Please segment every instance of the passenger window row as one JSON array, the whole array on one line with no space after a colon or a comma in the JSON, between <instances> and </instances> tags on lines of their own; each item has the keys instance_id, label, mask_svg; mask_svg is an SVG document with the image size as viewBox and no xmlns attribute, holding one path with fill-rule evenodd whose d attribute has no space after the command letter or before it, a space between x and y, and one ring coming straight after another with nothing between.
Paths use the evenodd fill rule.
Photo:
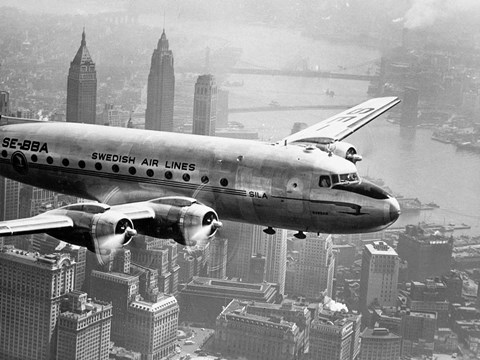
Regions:
<instances>
[{"instance_id":1,"label":"passenger window row","mask_svg":"<svg viewBox=\"0 0 480 360\"><path fill-rule=\"evenodd\" d=\"M168 180L173 179L173 173L170 171L166 171L163 176ZM120 168L117 164L113 164L111 168L112 172L119 174ZM201 178L201 183L206 185L210 181L207 175L203 175ZM227 178L223 178L218 182L224 187L228 186L229 183ZM61 162L64 167L70 166L70 162L68 158L63 158ZM82 169L86 168L86 164L84 160L79 160L77 166ZM181 177L185 182L189 182L191 179L190 174L186 173ZM155 174L153 169L147 169L145 174L149 177L153 177ZM136 174L137 170L135 167L131 166L128 169L129 174L134 175ZM94 166L96 170L101 171L103 167L102 163L96 162ZM31 161L34 163L38 162L38 156L35 154L31 154ZM54 161L51 156L47 156L46 161L49 165L52 165ZM1 153L2 157L7 158L9 153L4 149Z\"/></svg>"}]
</instances>

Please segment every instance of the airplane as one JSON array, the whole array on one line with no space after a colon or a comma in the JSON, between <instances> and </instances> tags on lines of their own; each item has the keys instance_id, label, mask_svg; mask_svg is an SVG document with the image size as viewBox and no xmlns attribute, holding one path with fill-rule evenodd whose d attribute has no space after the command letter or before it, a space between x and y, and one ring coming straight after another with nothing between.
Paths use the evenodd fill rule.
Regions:
<instances>
[{"instance_id":1,"label":"airplane","mask_svg":"<svg viewBox=\"0 0 480 360\"><path fill-rule=\"evenodd\" d=\"M304 238L306 232L345 234L379 231L394 223L400 215L400 208L396 199L380 187L358 176L356 164L361 158L354 146L342 140L400 102L395 96L371 99L274 143L245 140L74 123L24 120L2 116L0 120L0 175L30 185L90 200L65 206L28 218L0 222L0 236L45 233L65 242L86 247L96 253L99 263L105 263L109 253L129 243L137 233L159 238L170 238L189 247L213 236L222 225L220 219L263 225L266 233L273 234L276 228L295 230L297 238Z\"/></svg>"}]
</instances>

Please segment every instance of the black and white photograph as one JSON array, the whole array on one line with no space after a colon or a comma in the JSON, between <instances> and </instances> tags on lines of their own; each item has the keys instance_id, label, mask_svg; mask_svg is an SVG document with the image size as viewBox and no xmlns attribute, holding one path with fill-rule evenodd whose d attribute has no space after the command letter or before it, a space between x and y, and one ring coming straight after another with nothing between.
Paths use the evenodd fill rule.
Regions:
<instances>
[{"instance_id":1,"label":"black and white photograph","mask_svg":"<svg viewBox=\"0 0 480 360\"><path fill-rule=\"evenodd\" d=\"M469 0L0 0L0 360L480 360L480 1Z\"/></svg>"}]
</instances>

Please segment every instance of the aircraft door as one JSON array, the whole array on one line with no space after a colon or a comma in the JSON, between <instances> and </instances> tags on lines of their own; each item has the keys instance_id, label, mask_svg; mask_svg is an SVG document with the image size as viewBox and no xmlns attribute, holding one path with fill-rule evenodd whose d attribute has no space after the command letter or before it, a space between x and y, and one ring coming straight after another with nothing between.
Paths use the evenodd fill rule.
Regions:
<instances>
[{"instance_id":1,"label":"aircraft door","mask_svg":"<svg viewBox=\"0 0 480 360\"><path fill-rule=\"evenodd\" d=\"M305 212L307 209L307 204L305 200L305 195L307 191L308 183L304 176L299 175L289 179L286 184L287 209L290 213L299 214Z\"/></svg>"}]
</instances>

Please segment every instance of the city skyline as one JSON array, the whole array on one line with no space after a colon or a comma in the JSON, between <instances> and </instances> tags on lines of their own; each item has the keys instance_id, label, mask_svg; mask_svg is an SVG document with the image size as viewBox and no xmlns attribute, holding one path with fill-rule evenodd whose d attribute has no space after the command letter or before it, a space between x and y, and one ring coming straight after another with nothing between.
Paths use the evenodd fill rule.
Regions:
<instances>
[{"instance_id":1,"label":"city skyline","mask_svg":"<svg viewBox=\"0 0 480 360\"><path fill-rule=\"evenodd\" d=\"M457 353L463 359L479 357L477 330L480 311L478 296L478 218L468 200L453 205L449 192L458 192L459 202L467 195L476 199L476 179L463 169L470 163L474 172L479 161L474 151L431 141L433 130L394 125L381 120L375 129L355 139L365 158L359 165L361 175L384 182L407 197L399 226L388 231L350 236L308 234L305 240L296 239L293 232L279 229L273 237L262 232L263 228L244 224L226 225L215 239L201 246L185 248L169 240L139 237L118 253L108 266L100 268L90 253L41 238L0 239L0 257L10 260L0 263L4 276L0 276L0 322L4 338L0 358L7 347L27 359L40 347L33 333L40 325L57 321L58 328L45 335L51 339L50 351L67 356L75 341L83 341L76 358L108 358L106 337L115 341L115 353L157 357L172 355L176 359L200 349L214 358L218 351L225 357L307 359L309 355L316 358L353 360L409 358ZM145 30L149 34L131 42L144 17L123 18L119 15L97 15L102 25L86 25L98 83L97 123L120 126L147 127L149 79L151 42L171 55L172 72L175 54L175 90L171 90L171 131L191 133L195 125L195 80L202 74L205 54L199 39L211 30L213 38L220 33L207 26L202 34L190 42L181 25L168 25L169 41L164 31L158 41L158 28ZM236 67L247 67L257 55L259 67L282 69L281 58L263 53L249 43L230 36L230 25L224 25L225 39L218 47L211 46L209 62L218 87L217 127L220 121L220 91L229 91L222 101L233 111L223 112L222 125L231 136L247 136L245 131L257 132L262 140L277 140L298 121L316 122L327 110L297 110L306 104L344 105L366 96L368 83L351 80L295 78L223 72L227 62L238 57L237 45L244 47ZM419 113L417 124L425 124L425 108L443 101L452 94L457 102L456 112L463 114L456 126L478 115L478 95L461 87L462 74L449 68L457 59L415 48L416 63L411 53L391 54L385 66L385 80L409 86L395 60L420 64L430 71L445 71L444 94L421 86L417 94L398 92L416 98L409 113ZM6 76L16 66L0 57L0 76L6 88L0 88L0 112L28 117L44 117L65 121L67 105L65 74L58 76L64 92L59 98L45 94L50 82L31 75L30 85L20 80L14 89ZM34 329L19 304L29 303L33 313L38 299L21 289L31 285L33 294L45 292L41 282L32 285L22 272L34 267L54 267L66 259L76 266L68 274L68 282L57 287L61 294L52 301L56 313L46 320L46 310L30 315L41 319ZM50 193L1 179L2 216L13 218L41 212L64 203ZM362 40L351 46L338 41L335 46L311 40L283 28L280 35L286 44L297 43L299 50L288 71L315 71L317 57L305 47L319 46L324 53L341 48L351 56ZM125 20L133 28L123 44L133 47L139 56L103 49L99 38L124 31L126 26ZM40 36L34 31L20 32L19 59L38 53ZM62 67L66 74L73 53L67 51L50 59L45 49L35 71L47 64ZM360 73L367 69L358 70L337 52L335 60L328 63L333 72ZM452 177L469 178L470 186L460 181L457 191L445 186L444 166ZM281 13L272 11L272 18L253 26L266 32L274 25L273 14L285 20ZM83 337L71 329L91 322ZM418 163L427 168L425 172L438 174L434 181L417 168ZM188 337L177 340L177 329L192 337L193 344L188 344ZM196 51L188 56L185 49L195 41ZM77 35L71 35L71 48L78 48ZM400 111L388 120L402 123ZM19 322L27 335L19 342ZM366 63L374 52L359 53ZM408 209L421 200L424 209ZM435 151L445 164L428 156ZM109 61L113 58L120 64L116 71ZM264 47L261 30L254 34ZM438 203L440 208L425 206L428 201ZM67 32L79 33L77 24ZM276 40L268 31L266 42ZM99 342L87 346L92 336ZM408 15L410 25L417 18ZM335 90L333 98L324 92ZM29 266L17 269L18 262ZM419 40L411 37L411 47ZM387 86L382 91L398 91ZM32 280L43 276L34 272ZM460 133L447 133L455 139ZM39 113L39 106L49 111ZM102 353L93 355L94 347ZM188 69L188 61L196 63Z\"/></svg>"}]
</instances>

